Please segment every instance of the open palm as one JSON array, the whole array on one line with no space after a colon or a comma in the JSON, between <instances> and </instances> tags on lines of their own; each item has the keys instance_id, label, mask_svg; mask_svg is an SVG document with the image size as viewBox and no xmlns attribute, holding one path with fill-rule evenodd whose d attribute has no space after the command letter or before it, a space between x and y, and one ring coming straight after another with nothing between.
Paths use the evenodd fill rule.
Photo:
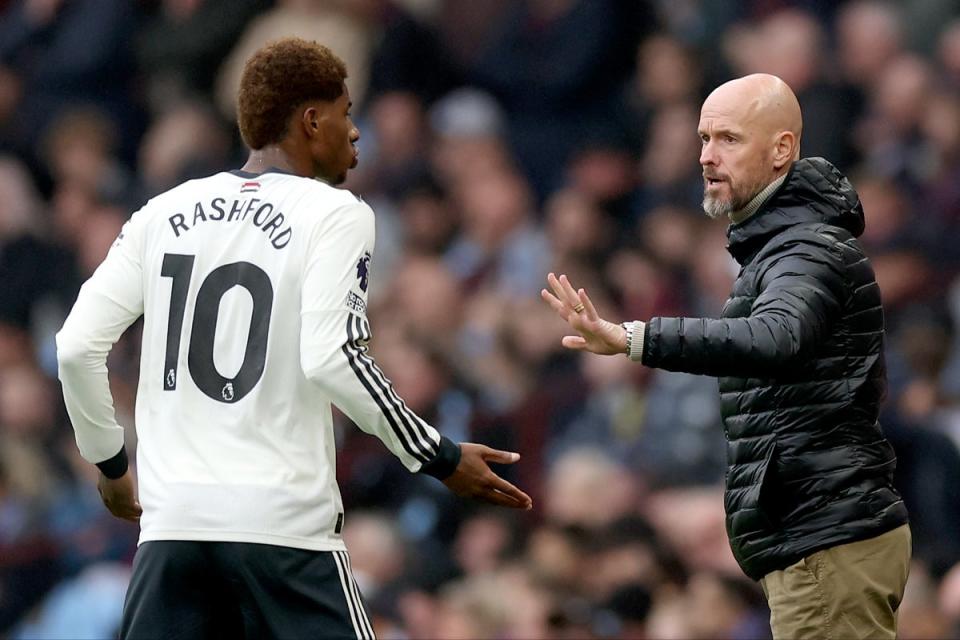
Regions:
<instances>
[{"instance_id":1,"label":"open palm","mask_svg":"<svg viewBox=\"0 0 960 640\"><path fill-rule=\"evenodd\" d=\"M553 292L543 289L540 296L579 334L566 336L562 340L563 346L576 350L582 350L603 355L624 354L626 347L626 332L622 326L599 317L595 307L584 289L575 290L565 274L557 278L554 273L549 273L547 279Z\"/></svg>"}]
</instances>

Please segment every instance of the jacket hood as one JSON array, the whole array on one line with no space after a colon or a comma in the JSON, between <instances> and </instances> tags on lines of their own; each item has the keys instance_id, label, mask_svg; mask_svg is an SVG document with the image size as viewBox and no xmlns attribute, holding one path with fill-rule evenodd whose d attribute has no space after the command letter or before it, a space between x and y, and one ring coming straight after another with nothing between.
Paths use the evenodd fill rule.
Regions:
<instances>
[{"instance_id":1,"label":"jacket hood","mask_svg":"<svg viewBox=\"0 0 960 640\"><path fill-rule=\"evenodd\" d=\"M788 227L803 223L817 222L844 228L857 238L862 234L865 224L863 211L858 195L846 177L824 158L814 157L799 160L792 165L782 185L756 213L741 223L730 225L727 230L728 250L739 263L743 264L771 237Z\"/></svg>"}]
</instances>

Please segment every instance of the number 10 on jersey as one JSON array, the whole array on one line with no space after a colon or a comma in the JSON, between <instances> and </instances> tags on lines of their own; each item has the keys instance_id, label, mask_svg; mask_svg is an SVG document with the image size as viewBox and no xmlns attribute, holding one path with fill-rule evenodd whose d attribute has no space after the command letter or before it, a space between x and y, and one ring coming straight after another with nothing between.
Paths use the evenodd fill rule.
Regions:
<instances>
[{"instance_id":1,"label":"number 10 on jersey","mask_svg":"<svg viewBox=\"0 0 960 640\"><path fill-rule=\"evenodd\" d=\"M194 305L193 320L189 338L188 369L195 384L205 395L219 402L232 403L240 400L256 386L263 374L274 292L269 276L259 267L251 263L241 261L220 266L209 273L199 287ZM225 377L217 370L214 360L214 342L221 301L226 292L238 285L247 290L253 302L252 313L241 366L232 378ZM176 390L179 364L179 355L187 298L195 259L194 255L165 253L160 276L172 278L171 296L168 319L163 379L163 390Z\"/></svg>"}]
</instances>

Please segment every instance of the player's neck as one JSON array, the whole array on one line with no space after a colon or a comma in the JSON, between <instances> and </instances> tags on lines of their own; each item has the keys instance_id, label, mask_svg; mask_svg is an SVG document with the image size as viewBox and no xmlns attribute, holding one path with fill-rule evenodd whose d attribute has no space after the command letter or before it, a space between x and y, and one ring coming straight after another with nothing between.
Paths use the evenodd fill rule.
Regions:
<instances>
[{"instance_id":1,"label":"player's neck","mask_svg":"<svg viewBox=\"0 0 960 640\"><path fill-rule=\"evenodd\" d=\"M251 151L247 161L242 167L242 171L259 174L272 169L280 169L298 175L306 177L312 177L312 171L309 163L298 163L293 155L279 145L270 145L260 149Z\"/></svg>"}]
</instances>

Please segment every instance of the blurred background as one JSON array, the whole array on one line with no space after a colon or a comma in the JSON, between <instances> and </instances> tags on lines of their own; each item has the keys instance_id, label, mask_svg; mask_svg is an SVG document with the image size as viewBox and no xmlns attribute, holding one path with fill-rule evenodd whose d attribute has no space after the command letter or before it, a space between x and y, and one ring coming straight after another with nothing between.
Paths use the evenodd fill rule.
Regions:
<instances>
[{"instance_id":1,"label":"blurred background","mask_svg":"<svg viewBox=\"0 0 960 640\"><path fill-rule=\"evenodd\" d=\"M548 270L563 272L590 291L602 314L617 321L663 315L717 315L735 275L721 222L710 222L702 213L697 112L708 91L729 78L761 70L779 75L795 89L804 112L803 155L827 157L852 178L868 217L863 242L873 260L887 311L890 388L881 421L899 456L897 482L911 511L916 554L899 623L903 638L960 637L960 239L960 7L955 0L852 1L806 0L0 0L0 636L15 638L108 638L117 627L137 536L137 528L108 516L95 491L96 468L80 460L60 396L53 339L83 282L101 261L124 221L149 198L183 180L241 166L246 157L233 119L235 94L244 59L268 40L293 34L327 44L346 61L360 134L361 163L348 182L377 212L378 238L371 279L372 351L409 405L450 437L518 451L524 458L503 473L535 497L529 513L488 510L456 499L436 480L408 474L380 443L341 418L338 423L339 476L348 511L344 535L380 638L761 638L769 636L763 593L737 569L727 545L722 510L724 447L715 379L645 369L625 358L586 357L560 349L563 324L537 296ZM109 365L118 418L132 433L140 334L135 324L113 350Z\"/></svg>"}]
</instances>

